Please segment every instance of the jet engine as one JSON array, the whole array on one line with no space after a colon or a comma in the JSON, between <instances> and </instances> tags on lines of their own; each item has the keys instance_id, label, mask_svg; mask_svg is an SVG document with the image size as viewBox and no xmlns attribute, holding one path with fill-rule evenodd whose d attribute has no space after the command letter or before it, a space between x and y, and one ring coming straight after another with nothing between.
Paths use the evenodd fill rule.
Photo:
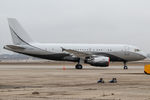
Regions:
<instances>
[{"instance_id":1,"label":"jet engine","mask_svg":"<svg viewBox=\"0 0 150 100\"><path fill-rule=\"evenodd\" d=\"M85 63L89 64L93 66L105 67L109 66L110 60L110 58L108 57L100 56L96 56L94 57L90 57L85 60Z\"/></svg>"}]
</instances>

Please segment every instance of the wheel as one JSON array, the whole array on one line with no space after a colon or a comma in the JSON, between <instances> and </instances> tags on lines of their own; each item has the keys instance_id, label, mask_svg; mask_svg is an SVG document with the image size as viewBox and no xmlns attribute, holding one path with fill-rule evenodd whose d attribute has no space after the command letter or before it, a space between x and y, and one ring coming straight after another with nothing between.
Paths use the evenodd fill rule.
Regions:
<instances>
[{"instance_id":1,"label":"wheel","mask_svg":"<svg viewBox=\"0 0 150 100\"><path fill-rule=\"evenodd\" d=\"M82 65L80 64L78 64L74 67L77 69L82 69Z\"/></svg>"},{"instance_id":2,"label":"wheel","mask_svg":"<svg viewBox=\"0 0 150 100\"><path fill-rule=\"evenodd\" d=\"M128 67L126 66L124 66L124 69L128 69Z\"/></svg>"}]
</instances>

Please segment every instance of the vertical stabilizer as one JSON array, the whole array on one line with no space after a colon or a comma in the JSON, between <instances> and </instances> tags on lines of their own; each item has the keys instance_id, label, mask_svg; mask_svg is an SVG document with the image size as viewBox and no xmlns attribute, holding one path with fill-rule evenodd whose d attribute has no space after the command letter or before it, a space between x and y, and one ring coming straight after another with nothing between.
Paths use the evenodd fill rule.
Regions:
<instances>
[{"instance_id":1,"label":"vertical stabilizer","mask_svg":"<svg viewBox=\"0 0 150 100\"><path fill-rule=\"evenodd\" d=\"M22 27L19 23L15 18L8 18L8 21L10 30L12 37L13 43L16 45L26 45L33 42L31 38L29 37L27 33Z\"/></svg>"}]
</instances>

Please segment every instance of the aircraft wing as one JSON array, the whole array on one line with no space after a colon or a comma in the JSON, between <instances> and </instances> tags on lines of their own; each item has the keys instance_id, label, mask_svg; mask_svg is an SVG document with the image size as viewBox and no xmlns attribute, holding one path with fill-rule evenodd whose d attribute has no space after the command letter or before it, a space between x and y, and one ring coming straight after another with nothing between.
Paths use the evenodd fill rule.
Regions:
<instances>
[{"instance_id":1,"label":"aircraft wing","mask_svg":"<svg viewBox=\"0 0 150 100\"><path fill-rule=\"evenodd\" d=\"M91 54L83 52L70 49L68 49L62 48L62 51L65 51L74 56L85 59L85 57L91 56Z\"/></svg>"}]
</instances>

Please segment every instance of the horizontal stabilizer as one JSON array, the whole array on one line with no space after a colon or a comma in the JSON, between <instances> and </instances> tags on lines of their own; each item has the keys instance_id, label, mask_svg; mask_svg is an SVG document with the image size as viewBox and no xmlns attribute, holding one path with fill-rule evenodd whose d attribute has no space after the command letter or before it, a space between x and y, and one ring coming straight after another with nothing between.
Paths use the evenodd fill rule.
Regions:
<instances>
[{"instance_id":1,"label":"horizontal stabilizer","mask_svg":"<svg viewBox=\"0 0 150 100\"><path fill-rule=\"evenodd\" d=\"M26 48L18 46L12 45L7 45L3 47L6 49L11 49L18 50L22 50Z\"/></svg>"}]
</instances>

